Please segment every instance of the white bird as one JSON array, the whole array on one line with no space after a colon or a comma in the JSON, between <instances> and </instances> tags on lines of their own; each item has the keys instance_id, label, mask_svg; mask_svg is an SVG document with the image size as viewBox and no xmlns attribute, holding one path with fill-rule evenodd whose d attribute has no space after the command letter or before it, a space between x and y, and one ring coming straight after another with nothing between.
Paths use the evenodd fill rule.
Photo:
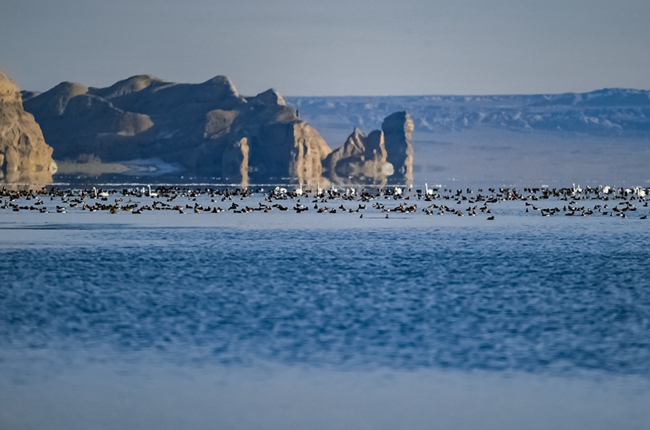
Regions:
<instances>
[{"instance_id":1,"label":"white bird","mask_svg":"<svg viewBox=\"0 0 650 430\"><path fill-rule=\"evenodd\" d=\"M637 196L637 198L643 198L646 196L646 192L643 188L639 187L636 187L635 186L634 191Z\"/></svg>"},{"instance_id":2,"label":"white bird","mask_svg":"<svg viewBox=\"0 0 650 430\"><path fill-rule=\"evenodd\" d=\"M98 193L95 187L93 187L93 189L94 197L92 198L97 198L97 196L104 198L108 198L109 197L109 193L104 191Z\"/></svg>"},{"instance_id":3,"label":"white bird","mask_svg":"<svg viewBox=\"0 0 650 430\"><path fill-rule=\"evenodd\" d=\"M158 197L158 193L153 192L151 191L151 187L150 185L146 186L148 187L148 196L151 197Z\"/></svg>"},{"instance_id":4,"label":"white bird","mask_svg":"<svg viewBox=\"0 0 650 430\"><path fill-rule=\"evenodd\" d=\"M401 196L403 191L402 188L398 187L395 187L394 190L394 195L399 195Z\"/></svg>"},{"instance_id":5,"label":"white bird","mask_svg":"<svg viewBox=\"0 0 650 430\"><path fill-rule=\"evenodd\" d=\"M430 196L434 194L433 190L428 188L428 184L426 182L425 185L425 194L429 196Z\"/></svg>"},{"instance_id":6,"label":"white bird","mask_svg":"<svg viewBox=\"0 0 650 430\"><path fill-rule=\"evenodd\" d=\"M302 185L300 184L298 188L295 189L295 194L299 196L301 196L303 194Z\"/></svg>"},{"instance_id":7,"label":"white bird","mask_svg":"<svg viewBox=\"0 0 650 430\"><path fill-rule=\"evenodd\" d=\"M577 187L575 183L573 183L572 190L572 195L574 195L582 193L582 190L579 184L578 183Z\"/></svg>"}]
</instances>

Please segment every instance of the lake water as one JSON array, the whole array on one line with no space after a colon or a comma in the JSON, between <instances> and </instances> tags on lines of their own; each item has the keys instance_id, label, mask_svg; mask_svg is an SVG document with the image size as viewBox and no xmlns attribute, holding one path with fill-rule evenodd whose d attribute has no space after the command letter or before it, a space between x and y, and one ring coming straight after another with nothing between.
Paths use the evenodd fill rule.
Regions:
<instances>
[{"instance_id":1,"label":"lake water","mask_svg":"<svg viewBox=\"0 0 650 430\"><path fill-rule=\"evenodd\" d=\"M392 214L328 214L283 212L235 214L153 212L145 215L94 213L72 210L67 214L0 211L0 428L15 429L165 429L438 428L461 429L648 429L650 421L650 233L641 208L634 218L541 216L524 212L524 202L503 202L492 206L495 218Z\"/></svg>"}]
</instances>

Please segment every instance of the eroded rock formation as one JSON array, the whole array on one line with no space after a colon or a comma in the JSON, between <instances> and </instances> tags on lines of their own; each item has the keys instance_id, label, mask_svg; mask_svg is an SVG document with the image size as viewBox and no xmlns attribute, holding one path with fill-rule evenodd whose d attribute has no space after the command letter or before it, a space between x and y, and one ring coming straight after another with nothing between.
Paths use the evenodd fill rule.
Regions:
<instances>
[{"instance_id":1,"label":"eroded rock formation","mask_svg":"<svg viewBox=\"0 0 650 430\"><path fill-rule=\"evenodd\" d=\"M387 160L393 167L395 171L393 175L388 178L389 183L413 184L413 157L412 134L414 129L414 125L408 113L404 111L401 112L396 112L386 117L382 124L382 130L384 134L386 151L387 151Z\"/></svg>"},{"instance_id":2,"label":"eroded rock formation","mask_svg":"<svg viewBox=\"0 0 650 430\"><path fill-rule=\"evenodd\" d=\"M373 131L366 137L358 128L349 136L343 146L336 149L328 156L324 163L327 175L333 183L342 184L354 184L377 185L382 186L388 183L401 184L412 184L413 178L412 168L413 160L412 134L413 124L407 112L396 112L385 119L382 125L382 131L377 130Z\"/></svg>"},{"instance_id":3,"label":"eroded rock formation","mask_svg":"<svg viewBox=\"0 0 650 430\"><path fill-rule=\"evenodd\" d=\"M149 173L154 173L161 160L165 166L175 166L176 174L228 183L299 183L308 187L327 186L330 181L342 184L362 184L411 183L413 152L411 141L413 124L406 112L398 112L386 118L381 131L374 131L367 136L356 129L344 145L333 152L318 132L297 116L278 93L270 89L253 97L240 96L227 77L219 76L199 84L178 84L139 74L106 88L94 88L72 83L62 83L42 94L24 92L25 109L34 114L57 159L65 161L66 173L75 169L72 160L97 159L122 166L138 165L137 175L148 170L141 167L151 160Z\"/></svg>"},{"instance_id":4,"label":"eroded rock formation","mask_svg":"<svg viewBox=\"0 0 650 430\"><path fill-rule=\"evenodd\" d=\"M393 165L388 164L383 132L376 130L365 136L360 130L355 129L342 146L333 151L327 158L324 163L331 182L339 184L365 184L386 185L388 176L394 173Z\"/></svg>"},{"instance_id":5,"label":"eroded rock formation","mask_svg":"<svg viewBox=\"0 0 650 430\"><path fill-rule=\"evenodd\" d=\"M142 74L119 82L107 88L88 88L78 84L63 83L42 94L26 93L25 108L34 114L50 144L54 147L56 159L75 160L81 155L98 157L105 162L123 162L131 160L160 159L177 167L180 174L246 184L250 182L291 181L311 184L328 182L322 175L322 160L332 151L319 133L297 117L293 108L286 106L284 100L272 89L252 97L241 97L227 77L219 76L199 84L180 84L167 82Z\"/></svg>"},{"instance_id":6,"label":"eroded rock formation","mask_svg":"<svg viewBox=\"0 0 650 430\"><path fill-rule=\"evenodd\" d=\"M39 126L32 115L24 111L20 91L16 84L0 71L0 183L18 186L41 186L51 182L52 176L57 170L56 164L52 158L52 148L46 144Z\"/></svg>"}]
</instances>

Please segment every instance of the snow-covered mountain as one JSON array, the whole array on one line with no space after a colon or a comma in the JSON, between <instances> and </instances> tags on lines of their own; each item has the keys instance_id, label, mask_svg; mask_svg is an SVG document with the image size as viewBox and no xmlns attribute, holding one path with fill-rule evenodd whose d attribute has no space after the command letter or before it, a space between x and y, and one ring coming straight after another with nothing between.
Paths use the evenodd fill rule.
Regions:
<instances>
[{"instance_id":1,"label":"snow-covered mountain","mask_svg":"<svg viewBox=\"0 0 650 430\"><path fill-rule=\"evenodd\" d=\"M365 131L377 128L388 114L397 111L407 110L414 122L416 132L447 132L471 129L485 126L498 129L517 130L557 131L600 136L637 136L650 135L650 91L623 89L603 89L587 93L572 93L549 95L442 96L415 96L285 97L286 102L299 110L301 116L318 129L322 127L352 130L355 126Z\"/></svg>"}]
</instances>

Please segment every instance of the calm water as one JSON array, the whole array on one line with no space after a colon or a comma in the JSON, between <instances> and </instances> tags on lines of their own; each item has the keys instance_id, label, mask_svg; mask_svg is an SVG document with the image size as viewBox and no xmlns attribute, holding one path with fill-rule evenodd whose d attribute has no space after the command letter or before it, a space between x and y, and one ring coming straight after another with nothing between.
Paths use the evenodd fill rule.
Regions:
<instances>
[{"instance_id":1,"label":"calm water","mask_svg":"<svg viewBox=\"0 0 650 430\"><path fill-rule=\"evenodd\" d=\"M5 374L4 387L21 387L25 399L57 374L76 369L71 363L128 363L130 378L135 378L155 363L169 377L170 372L192 372L177 379L183 382L257 368L301 369L303 381L311 375L367 375L369 372L388 372L393 375L481 374L484 381L499 375L521 375L541 381L586 381L585 384L604 379L632 381L636 395L625 392L610 402L629 403L631 398L648 399L647 382L650 379L650 229L638 220L535 219L534 222L515 216L495 224L467 220L438 225L421 216L417 223L319 228L290 214L286 225L269 228L59 222L53 224L13 224L7 220L0 231L0 370ZM644 428L636 409L626 428ZM252 376L230 379L231 386L258 380ZM498 383L486 391L483 401L499 393ZM422 379L415 376L411 389L417 392ZM546 390L551 399L563 382ZM297 422L286 417L275 420L284 424ZM300 393L300 383L296 382L290 392ZM447 428L465 428L451 420ZM356 415L373 415L373 407ZM353 419L337 427L352 428ZM338 377L313 376L330 382ZM501 395L515 399L519 391ZM503 421L493 428L509 428ZM62 379L54 387L75 378ZM199 391L196 384L184 388ZM203 428L203 423L184 427Z\"/></svg>"}]
</instances>

